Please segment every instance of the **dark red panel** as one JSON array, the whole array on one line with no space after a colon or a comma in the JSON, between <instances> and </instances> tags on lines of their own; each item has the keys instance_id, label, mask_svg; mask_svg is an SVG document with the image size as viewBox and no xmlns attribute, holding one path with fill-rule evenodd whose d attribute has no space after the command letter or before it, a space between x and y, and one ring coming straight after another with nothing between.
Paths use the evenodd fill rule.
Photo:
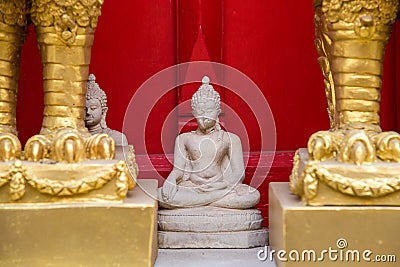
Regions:
<instances>
[{"instance_id":1,"label":"dark red panel","mask_svg":"<svg viewBox=\"0 0 400 267\"><path fill-rule=\"evenodd\" d=\"M277 131L278 150L287 149L293 149L305 145L309 135L317 130L329 127L326 109L326 101L324 95L322 77L316 60L317 56L313 46L314 36L313 13L312 1L281 1L272 3L271 1L246 1L234 0L225 2L224 47L224 63L233 66L248 75L258 86L268 101L274 115Z\"/></svg>"},{"instance_id":2,"label":"dark red panel","mask_svg":"<svg viewBox=\"0 0 400 267\"><path fill-rule=\"evenodd\" d=\"M177 43L178 63L198 61L204 61L221 62L222 56L222 33L223 29L222 18L222 1L208 0L178 0L177 11ZM179 108L179 129L183 128L192 130L196 128L195 123L187 122L188 117L192 117L190 105L181 105ZM201 83L196 84L186 84L178 88L178 101L180 104L190 99ZM222 89L215 87L216 90L220 92L222 101L224 101L224 93ZM213 76L212 73L204 73L203 75ZM199 82L202 77L198 77Z\"/></svg>"},{"instance_id":3,"label":"dark red panel","mask_svg":"<svg viewBox=\"0 0 400 267\"><path fill-rule=\"evenodd\" d=\"M178 22L177 24L178 56L178 62L181 63L191 61L196 41L198 39L199 33L203 35L206 48L209 56L209 60L216 62L221 62L222 38L222 1L208 0L178 0L177 18Z\"/></svg>"},{"instance_id":4,"label":"dark red panel","mask_svg":"<svg viewBox=\"0 0 400 267\"><path fill-rule=\"evenodd\" d=\"M17 128L20 141L24 144L28 138L36 134L38 134L41 128L42 120L44 97L43 91L42 70L42 66L40 56L36 42L36 36L32 24L28 30L28 35L22 50L20 69L20 76L17 109Z\"/></svg>"},{"instance_id":5,"label":"dark red panel","mask_svg":"<svg viewBox=\"0 0 400 267\"><path fill-rule=\"evenodd\" d=\"M268 101L274 115L277 131L277 150L294 149L305 146L310 135L317 131L329 128L329 121L326 109L327 105L323 85L323 78L317 62L317 54L314 47L314 40L313 5L312 1L252 1L230 0L224 2L224 21L223 62L236 68L248 75L260 88ZM392 37L386 55L384 71L384 81L382 99L382 125L384 129L395 129L396 116L394 97L394 45ZM227 97L227 103L240 111L239 103L234 99ZM253 139L253 147L260 146Z\"/></svg>"},{"instance_id":6,"label":"dark red panel","mask_svg":"<svg viewBox=\"0 0 400 267\"><path fill-rule=\"evenodd\" d=\"M176 55L175 26L175 2L162 0L152 1L134 0L119 0L118 2L112 1L105 1L96 35L92 55L91 71L97 75L99 83L109 96L108 125L116 129L121 129L126 108L131 98L142 83L150 77L163 69L175 64ZM167 94L161 100L162 106L157 106L156 110L157 116L149 118L156 131L147 131L148 149L153 153L161 153L158 129L162 127L163 119L175 106L176 96L172 94ZM135 135L128 135L128 142L135 144ZM154 96L149 91L149 97L154 97L154 105L160 96ZM141 132L145 129L136 129Z\"/></svg>"},{"instance_id":7,"label":"dark red panel","mask_svg":"<svg viewBox=\"0 0 400 267\"><path fill-rule=\"evenodd\" d=\"M396 95L399 93L396 93L396 71L398 72L398 69L396 70L396 46L395 44L397 35L395 29L392 35L389 40L385 54L383 69L381 96L381 111L380 109L381 127L383 131L389 131L398 130L397 125L397 106ZM397 45L397 49L399 48Z\"/></svg>"},{"instance_id":8,"label":"dark red panel","mask_svg":"<svg viewBox=\"0 0 400 267\"><path fill-rule=\"evenodd\" d=\"M395 31L394 29L395 37L395 46L396 66L396 71L395 75L396 79L396 97L397 113L396 111L397 119L397 130L399 130L400 128L400 21L398 20L395 25Z\"/></svg>"}]
</instances>

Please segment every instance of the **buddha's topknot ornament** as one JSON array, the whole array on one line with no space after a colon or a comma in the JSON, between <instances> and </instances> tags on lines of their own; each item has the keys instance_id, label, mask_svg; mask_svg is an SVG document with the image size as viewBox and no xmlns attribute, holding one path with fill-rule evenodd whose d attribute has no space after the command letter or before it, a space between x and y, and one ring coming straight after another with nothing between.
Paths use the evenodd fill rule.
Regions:
<instances>
[{"instance_id":1,"label":"buddha's topknot ornament","mask_svg":"<svg viewBox=\"0 0 400 267\"><path fill-rule=\"evenodd\" d=\"M199 102L204 102L204 100L210 100L214 102L216 106L217 109L220 109L220 96L218 92L214 89L212 85L210 85L210 80L208 76L204 76L202 80L202 84L196 92L192 97L192 101L191 103L192 109L196 109L197 105L198 106Z\"/></svg>"},{"instance_id":2,"label":"buddha's topknot ornament","mask_svg":"<svg viewBox=\"0 0 400 267\"><path fill-rule=\"evenodd\" d=\"M88 80L88 84L86 98L88 100L93 99L97 99L100 101L102 109L107 107L107 97L104 91L99 87L98 83L96 83L96 78L94 74L90 74Z\"/></svg>"}]
</instances>

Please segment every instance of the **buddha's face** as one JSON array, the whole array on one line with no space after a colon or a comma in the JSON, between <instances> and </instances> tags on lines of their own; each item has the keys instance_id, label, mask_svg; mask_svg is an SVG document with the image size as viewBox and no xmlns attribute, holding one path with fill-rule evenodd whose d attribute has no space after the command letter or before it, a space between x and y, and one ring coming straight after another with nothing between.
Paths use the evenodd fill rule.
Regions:
<instances>
[{"instance_id":1,"label":"buddha's face","mask_svg":"<svg viewBox=\"0 0 400 267\"><path fill-rule=\"evenodd\" d=\"M92 127L99 124L101 121L103 113L100 101L97 99L90 99L86 101L85 116L85 125L88 127Z\"/></svg>"},{"instance_id":2,"label":"buddha's face","mask_svg":"<svg viewBox=\"0 0 400 267\"><path fill-rule=\"evenodd\" d=\"M220 109L218 109L214 101L210 101L206 99L204 100L200 100L197 104L193 110L193 114L195 117L197 121L198 126L201 131L206 131L214 127L215 127L216 122L218 117L220 113Z\"/></svg>"}]
</instances>

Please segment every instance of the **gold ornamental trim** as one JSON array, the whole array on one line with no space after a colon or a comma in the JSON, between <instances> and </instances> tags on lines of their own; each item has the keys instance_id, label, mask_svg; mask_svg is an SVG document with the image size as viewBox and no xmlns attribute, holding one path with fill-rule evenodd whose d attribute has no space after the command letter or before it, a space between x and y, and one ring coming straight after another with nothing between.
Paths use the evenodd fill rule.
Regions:
<instances>
[{"instance_id":1,"label":"gold ornamental trim","mask_svg":"<svg viewBox=\"0 0 400 267\"><path fill-rule=\"evenodd\" d=\"M300 158L299 151L298 149L295 153L293 160L293 165L292 172L291 172L289 185L290 191L299 196L303 195L302 194L303 184L299 176L299 171L301 159Z\"/></svg>"},{"instance_id":2,"label":"gold ornamental trim","mask_svg":"<svg viewBox=\"0 0 400 267\"><path fill-rule=\"evenodd\" d=\"M395 192L400 191L400 175L398 176L381 178L375 178L355 179L337 173L333 173L323 167L310 164L306 167L302 176L303 189L305 199L311 200L317 195L319 182L323 182L334 190L347 195L359 197L370 197L375 198L382 197Z\"/></svg>"},{"instance_id":3,"label":"gold ornamental trim","mask_svg":"<svg viewBox=\"0 0 400 267\"><path fill-rule=\"evenodd\" d=\"M26 14L27 10L27 5L26 1L14 0L0 0L0 22L12 26L16 26L25 27L27 23L27 18Z\"/></svg>"},{"instance_id":4,"label":"gold ornamental trim","mask_svg":"<svg viewBox=\"0 0 400 267\"><path fill-rule=\"evenodd\" d=\"M322 10L329 22L334 23L339 21L343 21L347 23L351 23L355 21L359 18L360 14L368 14L374 18L377 24L390 24L394 23L398 14L399 10L399 0L373 0L375 1L367 0L321 0L319 1L314 1L314 6L317 7L322 1Z\"/></svg>"},{"instance_id":5,"label":"gold ornamental trim","mask_svg":"<svg viewBox=\"0 0 400 267\"><path fill-rule=\"evenodd\" d=\"M48 0L46 1L33 1L30 11L32 19L35 25L39 25L45 27L54 26L61 29L71 29L78 26L96 28L99 16L101 15L101 7L105 0Z\"/></svg>"},{"instance_id":6,"label":"gold ornamental trim","mask_svg":"<svg viewBox=\"0 0 400 267\"><path fill-rule=\"evenodd\" d=\"M9 193L11 200L16 201L21 199L25 193L25 188L27 183L39 192L45 194L62 197L63 196L70 196L87 193L93 190L102 188L104 186L112 180L115 179L116 193L121 199L125 197L130 186L129 178L126 174L129 172L125 162L123 161L119 161L114 164L112 168L106 167L97 173L97 175L65 181L54 180L50 178L42 178L35 175L32 171L28 171L21 161L17 160L12 165L9 172L4 172L0 174L0 187L4 186L5 184L10 183Z\"/></svg>"},{"instance_id":7,"label":"gold ornamental trim","mask_svg":"<svg viewBox=\"0 0 400 267\"><path fill-rule=\"evenodd\" d=\"M345 194L362 197L381 197L400 190L400 176L395 177L377 178L371 178L359 180L360 179L354 179L337 174L331 173L327 170L322 168L317 168L315 172L319 179L325 182L328 186Z\"/></svg>"}]
</instances>

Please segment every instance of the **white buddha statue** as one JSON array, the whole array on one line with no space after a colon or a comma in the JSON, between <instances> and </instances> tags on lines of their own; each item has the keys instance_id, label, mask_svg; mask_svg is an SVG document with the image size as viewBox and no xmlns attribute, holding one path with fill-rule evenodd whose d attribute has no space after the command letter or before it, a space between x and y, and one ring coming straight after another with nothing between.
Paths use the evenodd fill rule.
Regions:
<instances>
[{"instance_id":1,"label":"white buddha statue","mask_svg":"<svg viewBox=\"0 0 400 267\"><path fill-rule=\"evenodd\" d=\"M192 112L197 121L198 127L196 131L181 134L176 138L174 154L174 167L159 192L159 198L160 206L171 209L176 208L200 206L211 206L223 208L240 209L251 208L259 202L260 194L256 189L242 183L245 177L245 173L241 142L238 136L221 129L218 117L221 111L220 106L220 96L209 83L209 79L206 75L202 81L202 85L192 97Z\"/></svg>"},{"instance_id":2,"label":"white buddha statue","mask_svg":"<svg viewBox=\"0 0 400 267\"><path fill-rule=\"evenodd\" d=\"M116 146L127 146L128 142L126 136L122 133L118 131L108 128L106 122L106 115L108 110L107 103L107 97L105 93L99 86L96 82L96 78L93 74L89 74L88 85L86 97L85 120L85 125L88 129L91 134L98 134L103 133L107 134L114 139Z\"/></svg>"}]
</instances>

